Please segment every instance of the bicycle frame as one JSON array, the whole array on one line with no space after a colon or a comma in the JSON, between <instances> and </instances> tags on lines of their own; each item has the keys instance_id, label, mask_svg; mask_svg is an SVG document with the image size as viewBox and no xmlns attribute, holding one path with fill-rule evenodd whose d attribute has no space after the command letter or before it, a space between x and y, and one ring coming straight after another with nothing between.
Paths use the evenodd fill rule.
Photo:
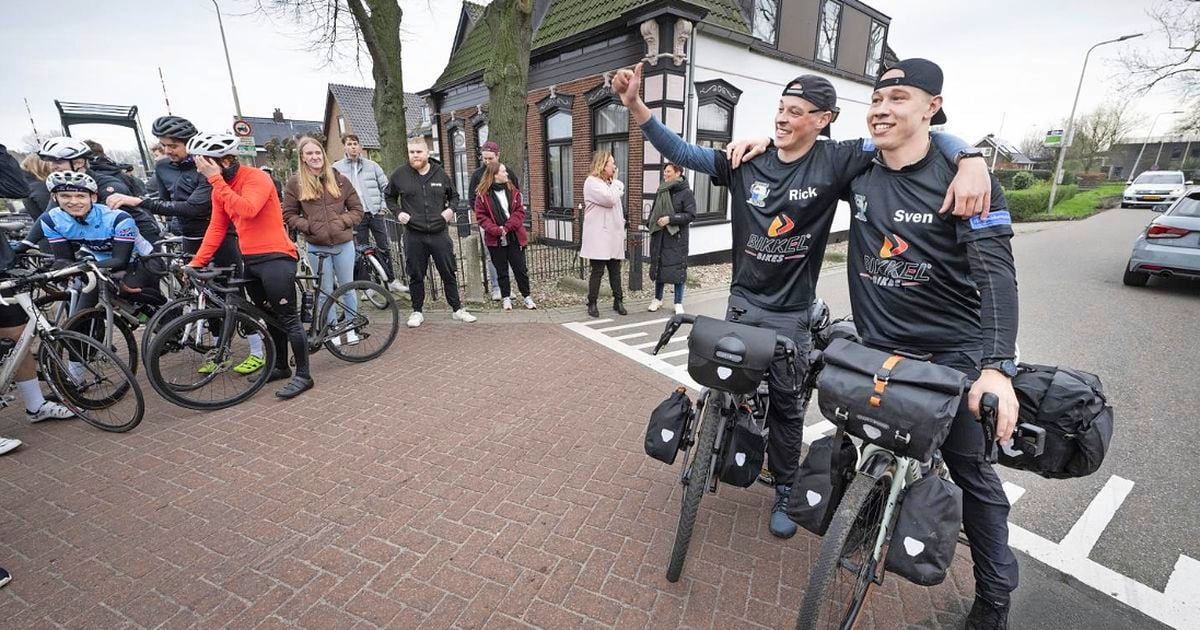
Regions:
<instances>
[{"instance_id":1,"label":"bicycle frame","mask_svg":"<svg viewBox=\"0 0 1200 630\"><path fill-rule=\"evenodd\" d=\"M0 305L9 306L14 302L24 310L28 319L8 358L0 366L0 390L3 394L0 398L0 406L6 406L12 402L8 393L13 385L13 378L19 364L31 350L34 336L38 334L50 334L56 329L34 305L31 292L24 289L7 298L0 294ZM78 269L65 269L50 274L59 277L78 273ZM15 282L0 282L0 289L12 288ZM94 277L89 275L90 283L95 283Z\"/></svg>"}]
</instances>

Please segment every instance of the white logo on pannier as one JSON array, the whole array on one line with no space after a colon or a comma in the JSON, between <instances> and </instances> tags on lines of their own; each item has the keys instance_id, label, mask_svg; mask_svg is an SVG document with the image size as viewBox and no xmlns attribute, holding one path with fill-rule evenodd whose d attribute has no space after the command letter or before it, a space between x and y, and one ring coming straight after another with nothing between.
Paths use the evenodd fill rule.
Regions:
<instances>
[{"instance_id":1,"label":"white logo on pannier","mask_svg":"<svg viewBox=\"0 0 1200 630\"><path fill-rule=\"evenodd\" d=\"M735 461L737 466L741 467L745 464L746 458L746 454L743 452L739 452L735 454Z\"/></svg>"},{"instance_id":2,"label":"white logo on pannier","mask_svg":"<svg viewBox=\"0 0 1200 630\"><path fill-rule=\"evenodd\" d=\"M820 503L822 499L822 495L812 490L808 490L806 493L806 498L810 508Z\"/></svg>"},{"instance_id":3,"label":"white logo on pannier","mask_svg":"<svg viewBox=\"0 0 1200 630\"><path fill-rule=\"evenodd\" d=\"M921 554L925 548L925 544L922 542L911 537L906 536L903 542L905 550L911 558Z\"/></svg>"},{"instance_id":4,"label":"white logo on pannier","mask_svg":"<svg viewBox=\"0 0 1200 630\"><path fill-rule=\"evenodd\" d=\"M674 432L668 429L662 429L661 432L662 441L665 443L670 441L673 437L675 435Z\"/></svg>"},{"instance_id":5,"label":"white logo on pannier","mask_svg":"<svg viewBox=\"0 0 1200 630\"><path fill-rule=\"evenodd\" d=\"M861 428L868 438L874 440L879 438L883 434L880 430L873 426L864 424Z\"/></svg>"},{"instance_id":6,"label":"white logo on pannier","mask_svg":"<svg viewBox=\"0 0 1200 630\"><path fill-rule=\"evenodd\" d=\"M729 378L732 374L732 370L730 368L723 366L719 366L716 371L717 375L721 380L725 380Z\"/></svg>"}]
</instances>

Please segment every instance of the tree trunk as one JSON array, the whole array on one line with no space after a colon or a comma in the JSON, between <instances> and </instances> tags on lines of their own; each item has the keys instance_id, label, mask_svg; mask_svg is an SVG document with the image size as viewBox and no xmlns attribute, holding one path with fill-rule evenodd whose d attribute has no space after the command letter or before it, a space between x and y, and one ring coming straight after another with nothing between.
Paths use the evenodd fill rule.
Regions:
<instances>
[{"instance_id":1,"label":"tree trunk","mask_svg":"<svg viewBox=\"0 0 1200 630\"><path fill-rule=\"evenodd\" d=\"M372 61L372 72L375 85L373 106L381 147L381 164L387 173L407 162L407 135L401 57L400 27L402 18L402 11L397 0L349 0L348 4L359 26L359 30Z\"/></svg>"},{"instance_id":2,"label":"tree trunk","mask_svg":"<svg viewBox=\"0 0 1200 630\"><path fill-rule=\"evenodd\" d=\"M487 7L483 20L491 35L493 54L482 76L489 93L488 117L489 139L498 143L501 149L501 161L525 175L527 91L534 0L496 0Z\"/></svg>"}]
</instances>

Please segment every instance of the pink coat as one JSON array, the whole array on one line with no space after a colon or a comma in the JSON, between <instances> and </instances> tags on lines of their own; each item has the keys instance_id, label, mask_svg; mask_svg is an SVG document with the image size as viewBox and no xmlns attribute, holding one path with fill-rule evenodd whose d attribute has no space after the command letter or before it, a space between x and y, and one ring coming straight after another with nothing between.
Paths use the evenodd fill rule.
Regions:
<instances>
[{"instance_id":1,"label":"pink coat","mask_svg":"<svg viewBox=\"0 0 1200 630\"><path fill-rule=\"evenodd\" d=\"M584 211L580 257L592 260L624 259L626 238L624 213L622 201L625 185L617 179L610 184L595 176L589 176L584 183Z\"/></svg>"}]
</instances>

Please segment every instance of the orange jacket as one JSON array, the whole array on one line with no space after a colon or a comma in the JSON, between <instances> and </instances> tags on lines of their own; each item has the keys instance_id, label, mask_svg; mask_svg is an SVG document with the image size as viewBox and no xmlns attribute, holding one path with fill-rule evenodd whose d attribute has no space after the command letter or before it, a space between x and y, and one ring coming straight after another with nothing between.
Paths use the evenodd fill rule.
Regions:
<instances>
[{"instance_id":1,"label":"orange jacket","mask_svg":"<svg viewBox=\"0 0 1200 630\"><path fill-rule=\"evenodd\" d=\"M269 175L259 169L243 165L239 167L232 181L227 184L220 173L207 178L212 187L212 216L200 248L189 264L195 268L206 265L224 240L231 220L238 231L239 249L243 255L255 255L273 253L282 253L298 259L296 247L285 231L280 202L276 188Z\"/></svg>"}]
</instances>

